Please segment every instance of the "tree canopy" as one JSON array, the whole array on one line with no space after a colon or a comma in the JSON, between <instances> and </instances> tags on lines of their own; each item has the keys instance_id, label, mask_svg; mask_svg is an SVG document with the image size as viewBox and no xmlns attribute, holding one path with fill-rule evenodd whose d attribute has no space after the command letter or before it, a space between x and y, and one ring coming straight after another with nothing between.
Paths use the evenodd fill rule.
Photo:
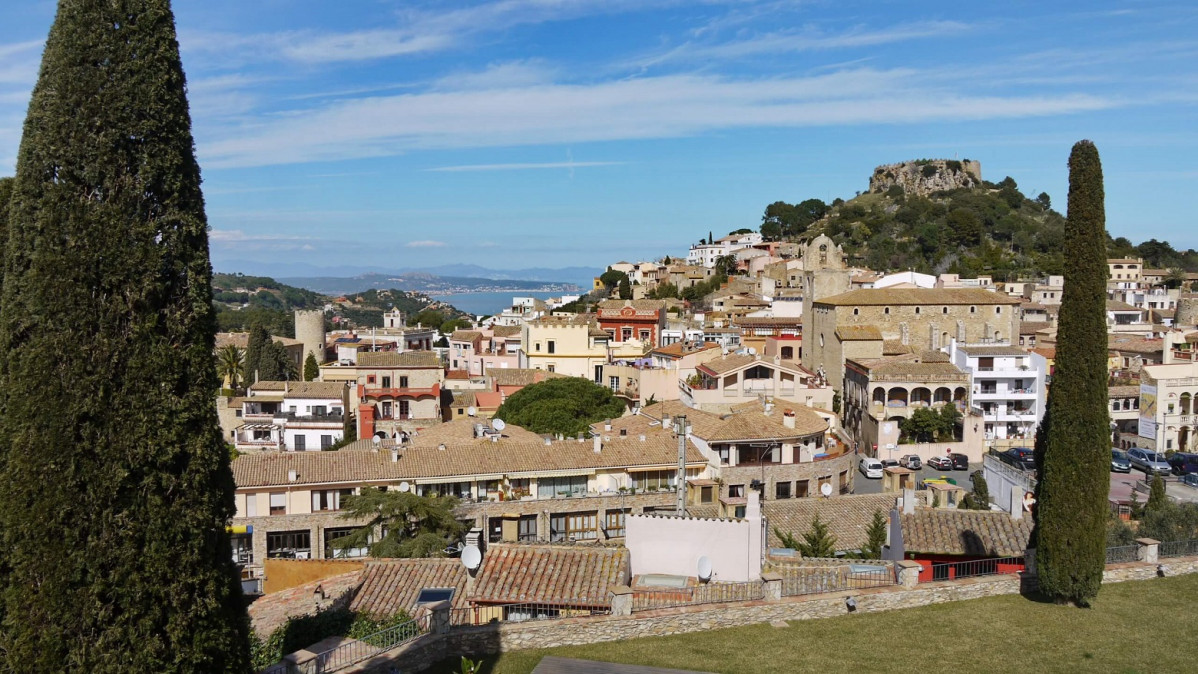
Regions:
<instances>
[{"instance_id":1,"label":"tree canopy","mask_svg":"<svg viewBox=\"0 0 1198 674\"><path fill-rule=\"evenodd\" d=\"M368 546L371 557L391 557L406 558L443 556L445 548L459 539L466 527L456 519L453 512L459 502L456 497L434 496L420 496L414 493L364 488L360 494L345 497L342 502L342 518L368 521L365 525L333 543L335 549L355 548ZM384 535L375 540L376 534L384 531Z\"/></svg>"},{"instance_id":2,"label":"tree canopy","mask_svg":"<svg viewBox=\"0 0 1198 674\"><path fill-rule=\"evenodd\" d=\"M173 16L168 1L72 2L60 1L26 117L9 204L0 315L0 525L3 549L0 670L30 672L244 672L249 670L249 623L225 525L234 514L234 484L216 413L215 321L207 227Z\"/></svg>"},{"instance_id":3,"label":"tree canopy","mask_svg":"<svg viewBox=\"0 0 1198 674\"><path fill-rule=\"evenodd\" d=\"M537 433L556 433L574 435L586 432L591 424L607 419L621 416L624 411L624 404L612 394L611 390L579 377L561 377L529 385L508 397L495 413L495 417Z\"/></svg>"}]
</instances>

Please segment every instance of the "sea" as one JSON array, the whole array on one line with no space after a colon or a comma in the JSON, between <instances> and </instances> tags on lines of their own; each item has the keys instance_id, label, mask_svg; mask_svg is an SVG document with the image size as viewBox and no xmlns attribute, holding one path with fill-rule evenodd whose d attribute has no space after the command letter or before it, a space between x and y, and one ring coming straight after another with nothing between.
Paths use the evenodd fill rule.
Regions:
<instances>
[{"instance_id":1,"label":"sea","mask_svg":"<svg viewBox=\"0 0 1198 674\"><path fill-rule=\"evenodd\" d=\"M430 295L431 298L447 303L466 313L477 315L495 315L511 307L514 297L532 297L543 300L553 297L559 297L563 295L578 295L582 292L564 292L560 291L546 292L513 290L509 291L445 294L438 294Z\"/></svg>"}]
</instances>

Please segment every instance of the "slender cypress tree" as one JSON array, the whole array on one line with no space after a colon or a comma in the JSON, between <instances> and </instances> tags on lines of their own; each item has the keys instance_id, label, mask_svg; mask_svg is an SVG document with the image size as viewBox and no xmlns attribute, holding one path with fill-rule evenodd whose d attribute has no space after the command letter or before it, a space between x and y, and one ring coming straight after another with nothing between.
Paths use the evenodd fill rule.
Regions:
<instances>
[{"instance_id":1,"label":"slender cypress tree","mask_svg":"<svg viewBox=\"0 0 1198 674\"><path fill-rule=\"evenodd\" d=\"M320 374L319 366L313 352L309 352L304 363L303 377L304 381L314 381Z\"/></svg>"},{"instance_id":2,"label":"slender cypress tree","mask_svg":"<svg viewBox=\"0 0 1198 674\"><path fill-rule=\"evenodd\" d=\"M263 357L272 342L270 335L261 323L255 323L252 327L249 335L246 349L244 369L246 386L250 386L260 380L268 380L272 379L265 373L261 372Z\"/></svg>"},{"instance_id":3,"label":"slender cypress tree","mask_svg":"<svg viewBox=\"0 0 1198 674\"><path fill-rule=\"evenodd\" d=\"M1074 146L1069 160L1070 182L1065 240L1065 283L1059 319L1056 367L1046 421L1040 428L1037 462L1041 470L1036 509L1036 558L1041 591L1060 602L1086 605L1099 594L1105 558L1106 495L1108 490L1109 416L1107 405L1107 346L1105 312L1107 269L1103 179L1098 151L1091 141L1081 141Z\"/></svg>"},{"instance_id":4,"label":"slender cypress tree","mask_svg":"<svg viewBox=\"0 0 1198 674\"><path fill-rule=\"evenodd\" d=\"M215 330L206 221L173 16L168 0L60 0L25 123L9 212L3 295L0 299L0 449L0 531L7 570L3 590L4 620L0 630L0 670L30 672L223 672L248 670L248 622L225 526L233 513L233 479L213 404L217 386L213 355Z\"/></svg>"}]
</instances>

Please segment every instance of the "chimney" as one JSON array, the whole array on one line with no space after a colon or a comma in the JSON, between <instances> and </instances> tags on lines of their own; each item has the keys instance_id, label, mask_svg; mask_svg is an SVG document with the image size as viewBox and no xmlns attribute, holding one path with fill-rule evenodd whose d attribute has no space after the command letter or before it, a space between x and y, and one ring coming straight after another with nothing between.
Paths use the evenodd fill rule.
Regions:
<instances>
[{"instance_id":1,"label":"chimney","mask_svg":"<svg viewBox=\"0 0 1198 674\"><path fill-rule=\"evenodd\" d=\"M639 436L639 441L641 442L645 442L646 440L646 434L642 433Z\"/></svg>"},{"instance_id":2,"label":"chimney","mask_svg":"<svg viewBox=\"0 0 1198 674\"><path fill-rule=\"evenodd\" d=\"M671 427L671 423L672 419L671 415L663 411L661 422L662 427L667 429Z\"/></svg>"},{"instance_id":3,"label":"chimney","mask_svg":"<svg viewBox=\"0 0 1198 674\"><path fill-rule=\"evenodd\" d=\"M598 454L601 452L602 444L602 439L599 435L595 435L593 439L593 449L594 453Z\"/></svg>"},{"instance_id":4,"label":"chimney","mask_svg":"<svg viewBox=\"0 0 1198 674\"><path fill-rule=\"evenodd\" d=\"M1166 331L1163 336L1163 341L1162 364L1171 364L1174 362L1173 349L1173 333L1171 329Z\"/></svg>"},{"instance_id":5,"label":"chimney","mask_svg":"<svg viewBox=\"0 0 1198 674\"><path fill-rule=\"evenodd\" d=\"M391 452L391 461L393 462L397 462L399 457L399 451L396 449L392 449Z\"/></svg>"},{"instance_id":6,"label":"chimney","mask_svg":"<svg viewBox=\"0 0 1198 674\"><path fill-rule=\"evenodd\" d=\"M489 436L492 443L497 443L499 438L499 434L493 434Z\"/></svg>"},{"instance_id":7,"label":"chimney","mask_svg":"<svg viewBox=\"0 0 1198 674\"><path fill-rule=\"evenodd\" d=\"M288 482L296 482L298 477L297 470L293 469L288 469Z\"/></svg>"},{"instance_id":8,"label":"chimney","mask_svg":"<svg viewBox=\"0 0 1198 674\"><path fill-rule=\"evenodd\" d=\"M440 451L444 451L446 449L446 445L444 443L440 443L438 446L438 450Z\"/></svg>"},{"instance_id":9,"label":"chimney","mask_svg":"<svg viewBox=\"0 0 1198 674\"><path fill-rule=\"evenodd\" d=\"M552 438L548 437L544 438L544 444L547 446L551 446L553 442Z\"/></svg>"},{"instance_id":10,"label":"chimney","mask_svg":"<svg viewBox=\"0 0 1198 674\"><path fill-rule=\"evenodd\" d=\"M914 514L915 510L915 494L914 489L904 489L902 499L902 510L903 514Z\"/></svg>"},{"instance_id":11,"label":"chimney","mask_svg":"<svg viewBox=\"0 0 1198 674\"><path fill-rule=\"evenodd\" d=\"M791 429L795 428L796 419L795 412L791 409L785 409L783 415L783 423L786 428Z\"/></svg>"},{"instance_id":12,"label":"chimney","mask_svg":"<svg viewBox=\"0 0 1198 674\"><path fill-rule=\"evenodd\" d=\"M604 427L605 432L610 432L612 429L612 420L608 418L605 422Z\"/></svg>"}]
</instances>

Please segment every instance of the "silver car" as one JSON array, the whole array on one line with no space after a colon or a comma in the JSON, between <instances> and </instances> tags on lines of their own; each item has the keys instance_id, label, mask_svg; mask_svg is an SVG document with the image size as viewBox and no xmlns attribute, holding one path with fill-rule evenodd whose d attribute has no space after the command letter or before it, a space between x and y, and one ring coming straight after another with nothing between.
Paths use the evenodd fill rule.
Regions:
<instances>
[{"instance_id":1,"label":"silver car","mask_svg":"<svg viewBox=\"0 0 1198 674\"><path fill-rule=\"evenodd\" d=\"M1171 473L1171 467L1164 459L1163 455L1159 454L1154 451L1140 448L1134 448L1127 450L1127 458L1133 467L1142 471L1146 474L1156 474L1167 475Z\"/></svg>"}]
</instances>

